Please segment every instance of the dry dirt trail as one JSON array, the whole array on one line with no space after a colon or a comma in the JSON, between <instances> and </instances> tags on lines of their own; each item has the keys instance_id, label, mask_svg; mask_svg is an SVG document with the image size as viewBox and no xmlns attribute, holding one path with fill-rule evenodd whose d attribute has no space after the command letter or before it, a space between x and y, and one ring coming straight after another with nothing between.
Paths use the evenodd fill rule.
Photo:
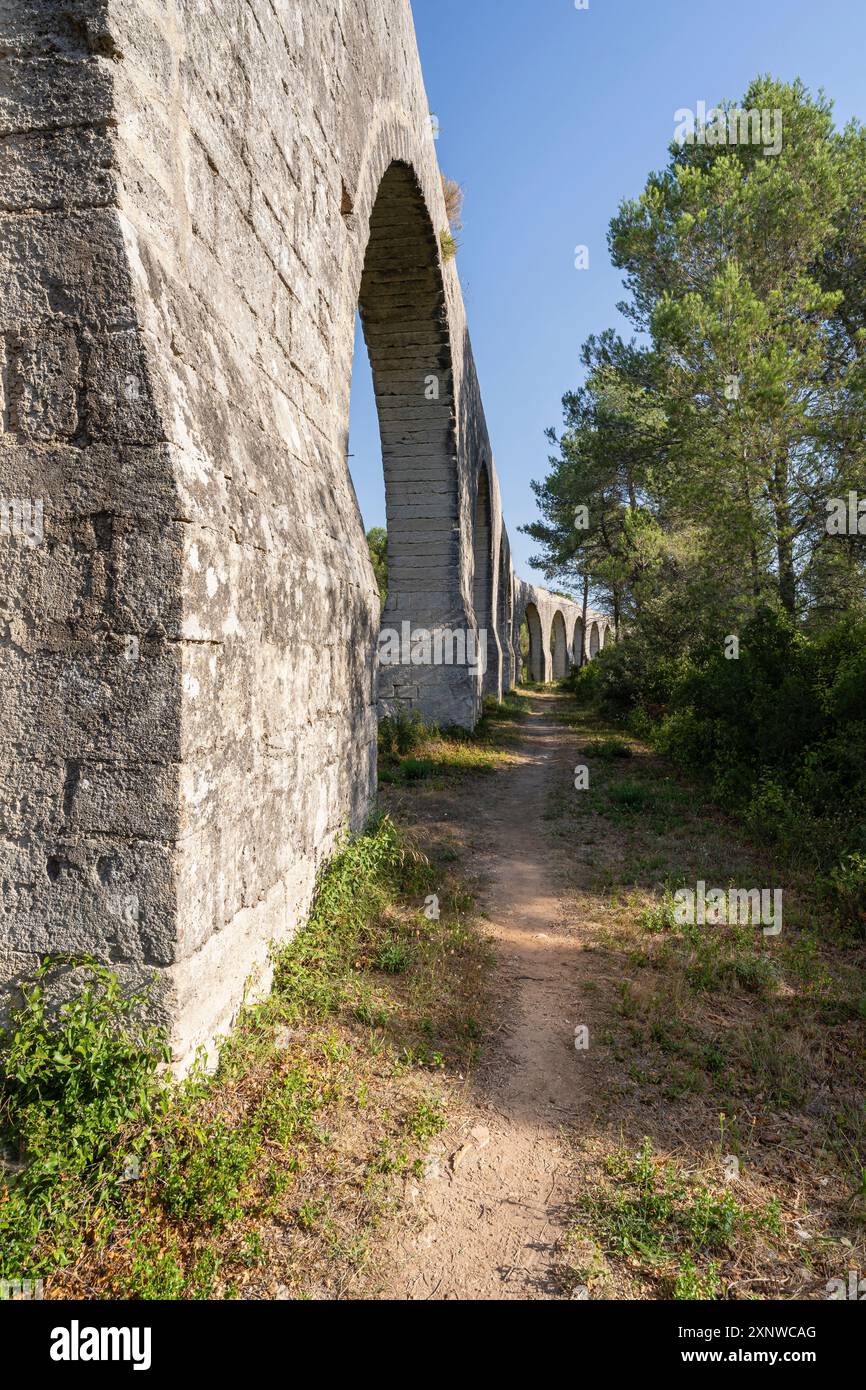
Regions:
<instances>
[{"instance_id":1,"label":"dry dirt trail","mask_svg":"<svg viewBox=\"0 0 866 1390\"><path fill-rule=\"evenodd\" d=\"M468 837L469 867L479 875L478 904L487 919L495 950L494 986L499 997L501 1026L486 1048L471 1081L459 1125L447 1135L440 1161L429 1161L430 1176L409 1189L410 1218L389 1248L383 1296L399 1299L521 1300L563 1298L555 1273L555 1247L562 1230L564 1202L575 1194L566 1181L571 1167L565 1133L573 1127L586 1084L574 1042L575 1028L582 1023L577 961L581 931L557 889L569 852L572 886L575 849L552 837L543 817L549 791L555 783L569 787L577 760L574 735L554 718L552 697L533 696L533 715L522 727L518 762L460 794L444 823Z\"/></svg>"}]
</instances>

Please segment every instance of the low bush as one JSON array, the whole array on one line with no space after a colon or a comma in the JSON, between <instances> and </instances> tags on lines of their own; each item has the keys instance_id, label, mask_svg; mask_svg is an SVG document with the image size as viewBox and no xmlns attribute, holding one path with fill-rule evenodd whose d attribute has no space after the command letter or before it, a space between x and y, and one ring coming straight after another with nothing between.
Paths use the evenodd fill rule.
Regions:
<instances>
[{"instance_id":1,"label":"low bush","mask_svg":"<svg viewBox=\"0 0 866 1390\"><path fill-rule=\"evenodd\" d=\"M657 654L639 634L601 652L594 662L571 678L571 686L579 703L592 703L708 784L716 801L743 820L754 834L779 844L794 857L808 856L840 919L862 928L866 921L866 623L850 616L822 632L808 633L776 610L761 609L741 628L739 659L726 659L724 634L677 658Z\"/></svg>"}]
</instances>

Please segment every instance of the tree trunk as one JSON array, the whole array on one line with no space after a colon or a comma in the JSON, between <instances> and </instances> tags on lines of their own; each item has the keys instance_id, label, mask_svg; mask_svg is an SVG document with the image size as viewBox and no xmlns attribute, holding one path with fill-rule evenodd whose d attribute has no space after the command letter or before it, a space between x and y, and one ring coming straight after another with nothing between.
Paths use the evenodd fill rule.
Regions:
<instances>
[{"instance_id":1,"label":"tree trunk","mask_svg":"<svg viewBox=\"0 0 866 1390\"><path fill-rule=\"evenodd\" d=\"M773 499L775 519L779 594L783 608L792 618L796 613L796 574L794 560L793 533L790 504L788 496L786 462L780 461L775 465Z\"/></svg>"},{"instance_id":2,"label":"tree trunk","mask_svg":"<svg viewBox=\"0 0 866 1390\"><path fill-rule=\"evenodd\" d=\"M749 516L749 550L753 597L757 600L761 591L761 581L755 529L755 521L751 490L748 474L746 454L744 449L743 463L744 467L744 494Z\"/></svg>"}]
</instances>

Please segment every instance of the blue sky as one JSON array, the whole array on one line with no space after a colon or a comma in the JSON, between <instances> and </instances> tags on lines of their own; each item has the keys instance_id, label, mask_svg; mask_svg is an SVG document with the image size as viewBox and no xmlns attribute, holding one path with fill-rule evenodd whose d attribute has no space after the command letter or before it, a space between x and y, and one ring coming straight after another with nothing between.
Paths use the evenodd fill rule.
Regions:
<instances>
[{"instance_id":1,"label":"blue sky","mask_svg":"<svg viewBox=\"0 0 866 1390\"><path fill-rule=\"evenodd\" d=\"M532 544L516 527L537 515L529 481L546 473L548 449L543 430L561 423L561 396L580 381L579 349L588 335L612 326L628 331L614 307L623 296L620 274L608 262L607 226L622 197L638 196L650 171L664 165L677 110L741 97L751 78L764 71L786 81L799 75L814 92L822 86L834 101L837 122L866 117L866 0L782 0L770 5L734 0L589 0L589 10L576 10L574 0L413 0L412 4L430 108L442 127L437 147L442 170L465 187L466 201L458 264L516 569L529 579ZM377 421L365 349L355 353L349 462L366 526L384 525L384 493ZM590 270L574 270L576 245L589 247Z\"/></svg>"}]
</instances>

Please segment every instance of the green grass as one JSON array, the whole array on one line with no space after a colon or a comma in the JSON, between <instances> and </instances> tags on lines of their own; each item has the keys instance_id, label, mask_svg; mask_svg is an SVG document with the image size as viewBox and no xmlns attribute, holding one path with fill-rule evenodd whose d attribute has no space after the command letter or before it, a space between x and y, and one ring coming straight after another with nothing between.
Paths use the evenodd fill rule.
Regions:
<instances>
[{"instance_id":1,"label":"green grass","mask_svg":"<svg viewBox=\"0 0 866 1390\"><path fill-rule=\"evenodd\" d=\"M500 702L493 697L484 698L482 724L493 724L505 721L527 719L531 711L531 703L528 697L519 691L512 690L504 695Z\"/></svg>"},{"instance_id":2,"label":"green grass","mask_svg":"<svg viewBox=\"0 0 866 1390\"><path fill-rule=\"evenodd\" d=\"M633 757L633 748L621 739L613 737L601 739L594 739L584 746L581 751L585 756L598 757L605 761L611 761L619 759L627 759Z\"/></svg>"},{"instance_id":3,"label":"green grass","mask_svg":"<svg viewBox=\"0 0 866 1390\"><path fill-rule=\"evenodd\" d=\"M430 758L422 758L409 757L397 761L396 765L381 767L379 775L379 779L382 784L398 786L423 781L433 776L438 770L436 762Z\"/></svg>"},{"instance_id":4,"label":"green grass","mask_svg":"<svg viewBox=\"0 0 866 1390\"><path fill-rule=\"evenodd\" d=\"M514 726L527 717L530 710L529 700L518 692L510 692L500 702L491 697L485 699L480 720L473 731L454 726L441 729L423 718L416 711L405 711L381 721L379 728L379 780L382 785L402 788L423 783L436 790L470 775L485 775L495 771L517 736Z\"/></svg>"},{"instance_id":5,"label":"green grass","mask_svg":"<svg viewBox=\"0 0 866 1390\"><path fill-rule=\"evenodd\" d=\"M382 918L390 902L401 893L422 896L432 890L436 875L427 859L409 849L393 823L385 817L366 835L347 843L332 859L320 881L306 928L275 956L274 992L281 1001L281 1015L290 1020L311 1014L321 1018L349 1003L357 1004L358 982L354 968L356 961L373 959L394 942L382 928Z\"/></svg>"},{"instance_id":6,"label":"green grass","mask_svg":"<svg viewBox=\"0 0 866 1390\"><path fill-rule=\"evenodd\" d=\"M729 1254L736 1244L759 1233L771 1237L780 1233L779 1212L771 1202L763 1212L746 1211L729 1190L717 1191L684 1174L675 1163L656 1160L650 1140L646 1138L639 1153L631 1154L621 1148L608 1155L604 1162L605 1179L578 1199L570 1225L572 1239L588 1236L614 1260L621 1260L659 1288L660 1296L678 1299L711 1299L724 1296L719 1275L719 1260Z\"/></svg>"},{"instance_id":7,"label":"green grass","mask_svg":"<svg viewBox=\"0 0 866 1390\"><path fill-rule=\"evenodd\" d=\"M608 790L608 797L611 807L615 810L631 812L643 812L652 806L654 798L654 787L635 781L621 781L611 786Z\"/></svg>"},{"instance_id":8,"label":"green grass","mask_svg":"<svg viewBox=\"0 0 866 1390\"><path fill-rule=\"evenodd\" d=\"M376 969L388 974L396 975L404 973L409 967L411 956L409 949L405 943L398 941L389 941L382 944L376 955L374 964Z\"/></svg>"},{"instance_id":9,"label":"green grass","mask_svg":"<svg viewBox=\"0 0 866 1390\"><path fill-rule=\"evenodd\" d=\"M404 710L379 722L378 735L380 756L389 759L398 759L418 751L428 739L438 735L438 726L425 720L416 710Z\"/></svg>"},{"instance_id":10,"label":"green grass","mask_svg":"<svg viewBox=\"0 0 866 1390\"><path fill-rule=\"evenodd\" d=\"M422 1142L435 1137L442 1132L446 1124L446 1117L445 1110L441 1103L434 1102L430 1103L421 1101L406 1118L404 1122L404 1127L417 1141Z\"/></svg>"}]
</instances>

